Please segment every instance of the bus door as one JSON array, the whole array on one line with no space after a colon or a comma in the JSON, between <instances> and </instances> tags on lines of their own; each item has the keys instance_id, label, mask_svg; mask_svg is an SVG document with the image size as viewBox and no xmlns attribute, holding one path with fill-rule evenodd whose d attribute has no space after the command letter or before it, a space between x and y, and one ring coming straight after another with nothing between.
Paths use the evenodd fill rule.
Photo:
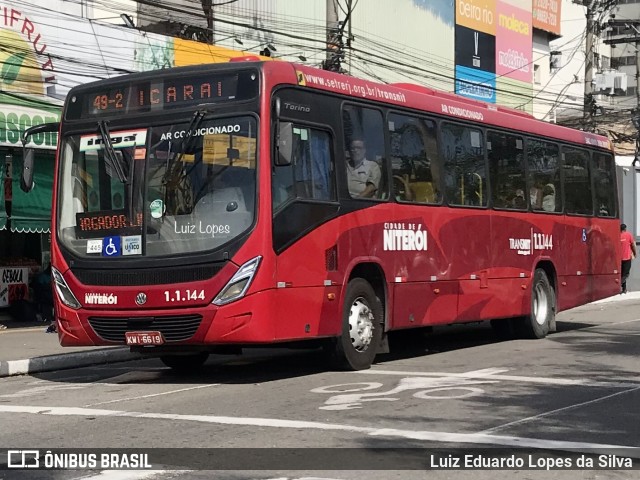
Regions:
<instances>
[{"instance_id":1,"label":"bus door","mask_svg":"<svg viewBox=\"0 0 640 480\"><path fill-rule=\"evenodd\" d=\"M487 289L491 294L491 299L484 309L484 318L501 318L518 316L530 308L530 295L521 287L529 281L532 264L536 251L532 250L532 245L534 232L541 232L539 225L544 217L529 214L529 207L536 209L541 199L542 190L539 185L553 182L555 176L559 177L557 146L555 154L555 161L549 161L537 167L531 162L529 172L536 179L528 183L525 159L525 140L522 135L499 131L487 130L487 147L490 175L492 215L491 221L492 235L491 239L492 259L487 281ZM557 180L558 189L560 184Z\"/></svg>"},{"instance_id":2,"label":"bus door","mask_svg":"<svg viewBox=\"0 0 640 480\"><path fill-rule=\"evenodd\" d=\"M280 121L279 123L280 137L287 137L286 143L290 145L289 158L283 159L276 153L272 166L271 183L271 199L273 216L272 227L273 247L276 254L276 281L278 288L276 337L281 338L292 338L306 335L332 335L338 333L341 327L338 302L328 301L328 293L337 293L340 280L337 270L337 262L327 260L335 256L336 235L335 228L330 225L330 220L339 213L336 190L334 160L334 139L330 130L301 121ZM304 105L311 104L308 98Z\"/></svg>"},{"instance_id":3,"label":"bus door","mask_svg":"<svg viewBox=\"0 0 640 480\"><path fill-rule=\"evenodd\" d=\"M441 226L439 234L447 269L443 273L446 280L457 281L459 288L458 304L456 321L462 322L484 317L483 309L490 298L488 286L488 275L491 265L491 218L488 211L487 170L485 154L486 146L483 132L477 128L443 121L441 128L445 199L450 207L447 215L448 219Z\"/></svg>"},{"instance_id":4,"label":"bus door","mask_svg":"<svg viewBox=\"0 0 640 480\"><path fill-rule=\"evenodd\" d=\"M593 203L589 152L585 149L563 146L562 151L563 163L565 212L567 217L563 246L563 263L562 273L567 286L561 297L572 305L577 305L587 303L591 297L592 251L590 245L594 236L593 223L594 207Z\"/></svg>"},{"instance_id":5,"label":"bus door","mask_svg":"<svg viewBox=\"0 0 640 480\"><path fill-rule=\"evenodd\" d=\"M591 264L593 277L591 301L610 295L612 285L611 274L615 271L619 271L618 256L612 253L617 251L617 247L611 243L611 239L618 239L619 228L617 220L618 215L616 197L616 167L614 157L609 153L595 151L592 155L592 166L591 170L593 178L595 205L595 213L598 218L597 224L598 228L592 229L592 234L590 239L591 257Z\"/></svg>"},{"instance_id":6,"label":"bus door","mask_svg":"<svg viewBox=\"0 0 640 480\"><path fill-rule=\"evenodd\" d=\"M402 113L390 113L386 119L390 143L391 194L398 204L384 226L384 260L390 270L393 293L393 310L390 324L391 328L403 328L424 325L454 323L457 314L458 284L446 278L450 265L444 254L444 246L439 235L440 227L448 221L448 209L443 206L442 187L443 183L441 159L437 139L437 124L434 119Z\"/></svg>"}]
</instances>

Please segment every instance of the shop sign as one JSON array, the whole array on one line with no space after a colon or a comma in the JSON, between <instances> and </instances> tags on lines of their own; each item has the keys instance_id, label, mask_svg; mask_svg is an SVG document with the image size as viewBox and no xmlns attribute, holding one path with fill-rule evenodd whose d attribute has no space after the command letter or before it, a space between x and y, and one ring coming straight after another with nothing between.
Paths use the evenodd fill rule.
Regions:
<instances>
[{"instance_id":1,"label":"shop sign","mask_svg":"<svg viewBox=\"0 0 640 480\"><path fill-rule=\"evenodd\" d=\"M25 129L45 123L53 122L57 122L59 118L56 114L42 110L5 104L0 106L0 145L22 147L21 136ZM29 146L46 149L55 149L57 142L57 132L47 132L30 136Z\"/></svg>"},{"instance_id":2,"label":"shop sign","mask_svg":"<svg viewBox=\"0 0 640 480\"><path fill-rule=\"evenodd\" d=\"M21 300L28 300L29 296L28 285L28 268L20 267L7 267L3 268L0 268L0 307L5 307Z\"/></svg>"}]
</instances>

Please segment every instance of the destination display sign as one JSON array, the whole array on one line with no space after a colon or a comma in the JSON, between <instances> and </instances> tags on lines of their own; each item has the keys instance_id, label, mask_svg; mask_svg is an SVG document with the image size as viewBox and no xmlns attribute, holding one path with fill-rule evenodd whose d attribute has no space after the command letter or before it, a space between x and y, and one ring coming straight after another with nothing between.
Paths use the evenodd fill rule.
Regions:
<instances>
[{"instance_id":1,"label":"destination display sign","mask_svg":"<svg viewBox=\"0 0 640 480\"><path fill-rule=\"evenodd\" d=\"M246 100L256 97L258 89L257 72L244 72L210 74L212 73L174 77L159 76L158 80L148 80L137 82L128 82L120 85L109 84L79 93L71 97L66 114L67 119L77 119L110 116L118 114L130 114L159 111L195 106L200 104L225 102L237 100Z\"/></svg>"},{"instance_id":2,"label":"destination display sign","mask_svg":"<svg viewBox=\"0 0 640 480\"><path fill-rule=\"evenodd\" d=\"M140 232L142 227L143 218L142 213L138 213L132 222L122 211L101 211L99 212L76 213L76 235L78 239L83 238L91 238L102 237L106 235L117 234L127 235Z\"/></svg>"}]
</instances>

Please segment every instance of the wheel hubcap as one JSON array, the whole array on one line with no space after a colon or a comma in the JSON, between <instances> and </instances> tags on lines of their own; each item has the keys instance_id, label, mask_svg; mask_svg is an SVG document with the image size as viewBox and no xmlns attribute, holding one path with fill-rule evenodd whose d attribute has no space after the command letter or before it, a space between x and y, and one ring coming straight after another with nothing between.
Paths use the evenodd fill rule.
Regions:
<instances>
[{"instance_id":1,"label":"wheel hubcap","mask_svg":"<svg viewBox=\"0 0 640 480\"><path fill-rule=\"evenodd\" d=\"M353 347L358 351L363 351L368 348L373 338L374 320L374 316L365 299L359 296L352 304L350 310L349 319L350 337Z\"/></svg>"},{"instance_id":2,"label":"wheel hubcap","mask_svg":"<svg viewBox=\"0 0 640 480\"><path fill-rule=\"evenodd\" d=\"M545 289L542 284L537 284L534 291L533 314L536 322L540 325L544 325L545 322L548 316L549 304Z\"/></svg>"}]
</instances>

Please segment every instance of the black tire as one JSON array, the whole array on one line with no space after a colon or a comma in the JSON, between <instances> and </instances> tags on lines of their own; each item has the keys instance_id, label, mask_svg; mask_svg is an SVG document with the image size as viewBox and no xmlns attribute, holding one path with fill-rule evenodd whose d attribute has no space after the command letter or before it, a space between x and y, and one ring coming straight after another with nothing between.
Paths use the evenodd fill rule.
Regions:
<instances>
[{"instance_id":1,"label":"black tire","mask_svg":"<svg viewBox=\"0 0 640 480\"><path fill-rule=\"evenodd\" d=\"M343 307L343 330L341 336L331 340L325 347L334 367L343 370L362 370L370 368L374 360L381 342L383 327L383 311L382 304L369 283L361 278L354 278L349 283L346 290Z\"/></svg>"},{"instance_id":2,"label":"black tire","mask_svg":"<svg viewBox=\"0 0 640 480\"><path fill-rule=\"evenodd\" d=\"M186 373L197 371L205 363L209 356L209 353L205 352L200 352L200 353L185 355L169 355L161 356L160 359L164 364L177 372Z\"/></svg>"},{"instance_id":3,"label":"black tire","mask_svg":"<svg viewBox=\"0 0 640 480\"><path fill-rule=\"evenodd\" d=\"M555 322L555 293L548 279L546 272L539 268L535 270L531 291L531 309L530 314L519 319L518 328L521 338L540 339L546 337L550 330L550 326Z\"/></svg>"}]
</instances>

